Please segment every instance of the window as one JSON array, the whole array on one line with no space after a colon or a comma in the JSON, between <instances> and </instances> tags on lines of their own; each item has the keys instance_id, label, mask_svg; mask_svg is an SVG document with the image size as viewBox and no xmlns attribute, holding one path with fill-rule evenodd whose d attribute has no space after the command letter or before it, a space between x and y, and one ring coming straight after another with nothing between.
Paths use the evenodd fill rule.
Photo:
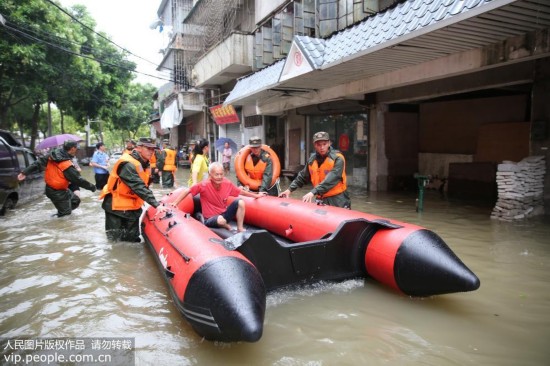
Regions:
<instances>
[{"instance_id":1,"label":"window","mask_svg":"<svg viewBox=\"0 0 550 366\"><path fill-rule=\"evenodd\" d=\"M27 167L27 166L24 153L23 151L16 151L16 153L17 159L19 163L19 167L24 168L22 167Z\"/></svg>"},{"instance_id":2,"label":"window","mask_svg":"<svg viewBox=\"0 0 550 366\"><path fill-rule=\"evenodd\" d=\"M13 168L13 163L11 155L12 155L10 150L3 141L0 141L0 169L9 169Z\"/></svg>"},{"instance_id":3,"label":"window","mask_svg":"<svg viewBox=\"0 0 550 366\"><path fill-rule=\"evenodd\" d=\"M245 117L244 122L245 129L246 128L253 127L262 125L262 116L260 115L254 115L256 116L251 116Z\"/></svg>"}]
</instances>

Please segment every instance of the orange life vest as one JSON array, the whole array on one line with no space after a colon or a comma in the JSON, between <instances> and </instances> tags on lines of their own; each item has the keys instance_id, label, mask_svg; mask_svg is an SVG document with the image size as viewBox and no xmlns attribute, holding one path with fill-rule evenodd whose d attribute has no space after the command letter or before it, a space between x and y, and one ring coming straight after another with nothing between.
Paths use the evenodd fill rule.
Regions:
<instances>
[{"instance_id":1,"label":"orange life vest","mask_svg":"<svg viewBox=\"0 0 550 366\"><path fill-rule=\"evenodd\" d=\"M315 187L321 183L325 178L328 173L333 169L335 161L329 155L319 167L316 158L308 167L311 178L312 185ZM343 192L347 189L346 181L347 181L345 170L345 164L344 169L342 173L342 179L332 188L327 192L322 195L317 195L321 198L329 197L337 195ZM340 153L336 153L336 155L345 160L344 156Z\"/></svg>"},{"instance_id":2,"label":"orange life vest","mask_svg":"<svg viewBox=\"0 0 550 366\"><path fill-rule=\"evenodd\" d=\"M112 202L112 210L137 210L143 205L144 201L131 190L120 178L118 174L118 168L121 163L130 163L134 165L138 174L147 187L149 180L149 173L144 170L140 162L132 156L128 154L123 154L119 160L115 164L111 172L106 185L103 188L99 198L102 199L108 194L112 194L113 201Z\"/></svg>"},{"instance_id":3,"label":"orange life vest","mask_svg":"<svg viewBox=\"0 0 550 366\"><path fill-rule=\"evenodd\" d=\"M245 167L247 159L251 153L251 148L248 144L238 152L235 158L235 169L238 180L244 185L249 187L252 191L258 191L262 183L261 178L257 180L251 178L247 173L248 173ZM264 144L265 145L261 145L261 150L268 154L271 159L273 176L269 187L268 188L274 185L279 177L281 169L279 159L276 153L268 146ZM266 169L263 166L262 172Z\"/></svg>"},{"instance_id":4,"label":"orange life vest","mask_svg":"<svg viewBox=\"0 0 550 366\"><path fill-rule=\"evenodd\" d=\"M171 149L164 149L166 155L165 158L164 166L163 170L166 171L175 171L177 170L176 161L176 151Z\"/></svg>"},{"instance_id":5,"label":"orange life vest","mask_svg":"<svg viewBox=\"0 0 550 366\"><path fill-rule=\"evenodd\" d=\"M64 190L68 189L70 183L65 177L63 173L64 171L73 165L71 160L64 160L60 162L56 162L50 158L49 159L46 167L44 179L47 185L52 188L58 190Z\"/></svg>"},{"instance_id":6,"label":"orange life vest","mask_svg":"<svg viewBox=\"0 0 550 366\"><path fill-rule=\"evenodd\" d=\"M260 159L257 163L258 164L254 165L253 159L251 154L247 156L244 167L247 174L252 180L257 181L260 186L261 184L263 174L267 165L265 162ZM266 155L269 156L269 154Z\"/></svg>"},{"instance_id":7,"label":"orange life vest","mask_svg":"<svg viewBox=\"0 0 550 366\"><path fill-rule=\"evenodd\" d=\"M152 170L155 168L156 168L156 164L157 160L156 152L154 152L151 156L150 161L149 159L151 171Z\"/></svg>"}]
</instances>

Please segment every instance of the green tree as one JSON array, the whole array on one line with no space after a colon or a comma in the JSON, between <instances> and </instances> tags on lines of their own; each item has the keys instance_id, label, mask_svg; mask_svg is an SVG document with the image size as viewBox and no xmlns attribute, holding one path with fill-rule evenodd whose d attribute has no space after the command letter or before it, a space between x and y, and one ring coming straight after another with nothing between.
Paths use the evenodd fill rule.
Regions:
<instances>
[{"instance_id":1,"label":"green tree","mask_svg":"<svg viewBox=\"0 0 550 366\"><path fill-rule=\"evenodd\" d=\"M11 128L15 117L9 114L11 108L23 103L36 106L46 99L46 93L43 86L51 69L47 61L47 48L45 44L33 40L42 30L41 25L46 29L51 29L51 22L56 23L56 14L44 7L43 2L38 0L5 0L0 3L0 12L4 17L4 23L0 30L0 128Z\"/></svg>"},{"instance_id":2,"label":"green tree","mask_svg":"<svg viewBox=\"0 0 550 366\"><path fill-rule=\"evenodd\" d=\"M149 121L152 108L152 97L156 90L154 86L147 84L134 83L130 85L125 94L119 109L115 110L112 117L113 127L117 130L121 132L120 137L121 143L127 138L135 139L139 135L143 136L148 134L149 127L146 123Z\"/></svg>"},{"instance_id":3,"label":"green tree","mask_svg":"<svg viewBox=\"0 0 550 366\"><path fill-rule=\"evenodd\" d=\"M94 30L96 23L83 6L76 6L69 10L75 21L49 1L39 0L2 0L0 4L0 14L4 16L5 22L0 27L0 128L24 131L32 136L31 148L40 130L44 131L44 118L47 123L47 133L60 132L75 132L65 128L65 116L71 116L77 127L84 127L88 118L104 120L107 126L117 128L117 124L111 121L127 99L127 91L133 78L132 72L136 65L126 59L126 55L110 42L105 34L99 34ZM40 113L43 106L49 111L51 104L55 104L59 110L58 128L53 126L54 121L51 115ZM97 130L98 124L91 128Z\"/></svg>"}]
</instances>

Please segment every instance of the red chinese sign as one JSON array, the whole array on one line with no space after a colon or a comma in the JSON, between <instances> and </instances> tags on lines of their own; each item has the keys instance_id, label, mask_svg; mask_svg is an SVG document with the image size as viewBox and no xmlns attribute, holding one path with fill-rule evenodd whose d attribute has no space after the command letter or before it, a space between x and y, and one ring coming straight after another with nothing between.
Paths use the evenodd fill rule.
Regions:
<instances>
[{"instance_id":1,"label":"red chinese sign","mask_svg":"<svg viewBox=\"0 0 550 366\"><path fill-rule=\"evenodd\" d=\"M343 152L347 152L349 148L349 144L350 144L348 135L344 133L340 135L339 142L339 150Z\"/></svg>"},{"instance_id":2,"label":"red chinese sign","mask_svg":"<svg viewBox=\"0 0 550 366\"><path fill-rule=\"evenodd\" d=\"M212 115L215 121L219 125L240 122L239 116L232 105L227 105L219 104L221 105L214 106L209 108Z\"/></svg>"}]
</instances>

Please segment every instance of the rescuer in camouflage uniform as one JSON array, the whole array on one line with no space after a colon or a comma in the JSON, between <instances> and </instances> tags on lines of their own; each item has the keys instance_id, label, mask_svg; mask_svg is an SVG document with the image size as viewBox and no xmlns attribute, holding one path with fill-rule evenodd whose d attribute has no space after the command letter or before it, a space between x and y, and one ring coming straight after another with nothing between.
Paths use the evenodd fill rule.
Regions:
<instances>
[{"instance_id":1,"label":"rescuer in camouflage uniform","mask_svg":"<svg viewBox=\"0 0 550 366\"><path fill-rule=\"evenodd\" d=\"M140 242L139 219L143 211L142 206L145 201L157 209L157 214L166 211L167 207L157 201L152 191L148 188L150 177L149 161L156 147L151 138L140 138L135 149L129 154L123 154L112 169L107 183L104 187L100 196L103 200L102 207L105 211L105 228L108 239L116 241Z\"/></svg>"},{"instance_id":2,"label":"rescuer in camouflage uniform","mask_svg":"<svg viewBox=\"0 0 550 366\"><path fill-rule=\"evenodd\" d=\"M254 136L249 139L250 154L249 154L244 163L244 167L245 173L252 179L261 181L257 190L252 189L246 185L247 184L237 179L238 185L247 187L250 191L257 192L266 192L271 196L277 197L279 194L279 179L273 185L271 184L273 176L273 163L270 154L262 148L262 141L260 137Z\"/></svg>"},{"instance_id":3,"label":"rescuer in camouflage uniform","mask_svg":"<svg viewBox=\"0 0 550 366\"><path fill-rule=\"evenodd\" d=\"M162 188L170 188L174 187L175 181L175 173L177 169L177 154L175 149L169 144L169 140L165 139L163 142L163 150L157 155L157 159L156 166L161 174L162 184Z\"/></svg>"},{"instance_id":4,"label":"rescuer in camouflage uniform","mask_svg":"<svg viewBox=\"0 0 550 366\"><path fill-rule=\"evenodd\" d=\"M302 197L302 201L307 202L313 202L315 198L323 204L351 209L351 202L347 190L347 180L345 170L345 159L341 152L331 148L329 134L326 132L316 132L313 137L313 141L316 152L310 156L307 163L304 168L291 183L288 189L280 194L281 197L289 197L291 192L304 185L311 182L313 186L312 190Z\"/></svg>"},{"instance_id":5,"label":"rescuer in camouflage uniform","mask_svg":"<svg viewBox=\"0 0 550 366\"><path fill-rule=\"evenodd\" d=\"M70 183L72 183L79 187L95 192L97 187L83 178L75 167L72 162L78 148L78 143L71 140L64 141L63 147L54 149L48 154L39 158L25 169L17 176L21 182L29 174L45 170L45 177L46 187L45 191L46 195L52 202L58 211L54 216L60 217L69 215L79 206L81 201L79 197L68 188Z\"/></svg>"}]
</instances>

